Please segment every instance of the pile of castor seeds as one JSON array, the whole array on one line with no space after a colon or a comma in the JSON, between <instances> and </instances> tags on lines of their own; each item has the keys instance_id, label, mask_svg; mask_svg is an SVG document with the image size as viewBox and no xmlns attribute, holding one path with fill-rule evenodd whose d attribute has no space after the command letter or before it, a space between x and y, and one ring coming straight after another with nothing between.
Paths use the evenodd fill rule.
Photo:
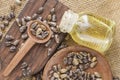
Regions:
<instances>
[{"instance_id":1,"label":"pile of castor seeds","mask_svg":"<svg viewBox=\"0 0 120 80\"><path fill-rule=\"evenodd\" d=\"M64 57L63 61L66 66L64 69L60 64L54 65L49 73L49 79L52 80L102 80L102 75L100 73L96 72L90 73L91 72L86 72L87 69L91 68L95 68L95 67L97 64L97 59L96 57L91 55L90 53L84 52L71 52L65 57Z\"/></svg>"},{"instance_id":2,"label":"pile of castor seeds","mask_svg":"<svg viewBox=\"0 0 120 80\"><path fill-rule=\"evenodd\" d=\"M33 23L32 24L30 30L32 34L33 35L37 38L42 40L46 38L49 34L49 32L46 27L46 26L43 25L38 23L39 22L35 22Z\"/></svg>"}]
</instances>

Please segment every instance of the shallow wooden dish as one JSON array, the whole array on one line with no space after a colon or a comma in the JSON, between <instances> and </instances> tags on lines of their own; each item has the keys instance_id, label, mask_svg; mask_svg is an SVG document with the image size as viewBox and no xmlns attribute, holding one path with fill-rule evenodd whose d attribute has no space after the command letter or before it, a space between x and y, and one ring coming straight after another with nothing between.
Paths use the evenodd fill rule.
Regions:
<instances>
[{"instance_id":1,"label":"shallow wooden dish","mask_svg":"<svg viewBox=\"0 0 120 80\"><path fill-rule=\"evenodd\" d=\"M112 80L112 73L109 65L107 61L103 55L102 55L98 52L93 50L86 47L82 47L81 45L81 47L75 46L70 46L72 47L68 47L61 50L56 53L48 62L44 69L43 78L43 80L49 80L48 74L49 76L49 71L51 70L52 66L56 64L60 64L64 67L63 63L63 59L66 55L67 56L68 53L74 51L83 51L90 52L92 55L97 57L98 62L97 66L93 69L90 69L87 71L92 72L96 71L99 72L102 76L103 80Z\"/></svg>"}]
</instances>

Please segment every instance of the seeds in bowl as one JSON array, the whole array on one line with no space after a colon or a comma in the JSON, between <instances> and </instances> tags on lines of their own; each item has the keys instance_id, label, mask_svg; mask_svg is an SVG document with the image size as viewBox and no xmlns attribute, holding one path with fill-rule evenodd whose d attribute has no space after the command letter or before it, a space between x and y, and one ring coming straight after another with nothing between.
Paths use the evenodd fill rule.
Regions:
<instances>
[{"instance_id":1,"label":"seeds in bowl","mask_svg":"<svg viewBox=\"0 0 120 80\"><path fill-rule=\"evenodd\" d=\"M87 71L85 71L91 68L95 68L97 64L97 59L96 57L91 55L90 53L86 52L71 52L69 53L68 54L68 55L64 57L63 62L63 63L65 67L62 67L61 64L57 64L53 65L52 69L49 71L49 79L52 80L102 80L102 77L100 73L96 71L97 72L93 72L91 73Z\"/></svg>"},{"instance_id":2,"label":"seeds in bowl","mask_svg":"<svg viewBox=\"0 0 120 80\"><path fill-rule=\"evenodd\" d=\"M32 35L36 36L37 38L42 40L46 38L47 36L48 38L49 32L46 27L46 26L37 22L33 22L35 23L32 23L30 31L31 31Z\"/></svg>"}]
</instances>

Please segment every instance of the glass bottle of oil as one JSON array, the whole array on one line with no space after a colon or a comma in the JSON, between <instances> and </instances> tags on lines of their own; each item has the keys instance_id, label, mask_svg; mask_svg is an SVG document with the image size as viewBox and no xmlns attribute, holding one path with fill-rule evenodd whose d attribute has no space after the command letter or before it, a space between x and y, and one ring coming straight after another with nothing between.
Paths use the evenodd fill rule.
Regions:
<instances>
[{"instance_id":1,"label":"glass bottle of oil","mask_svg":"<svg viewBox=\"0 0 120 80\"><path fill-rule=\"evenodd\" d=\"M59 26L61 31L62 32L66 33L66 32L70 34L74 41L78 43L80 45L86 46L93 49L98 51L101 52L105 52L110 46L113 38L115 22L99 16L89 13L82 13L78 14L73 12L74 11L69 10L65 12L62 18L61 22Z\"/></svg>"}]
</instances>

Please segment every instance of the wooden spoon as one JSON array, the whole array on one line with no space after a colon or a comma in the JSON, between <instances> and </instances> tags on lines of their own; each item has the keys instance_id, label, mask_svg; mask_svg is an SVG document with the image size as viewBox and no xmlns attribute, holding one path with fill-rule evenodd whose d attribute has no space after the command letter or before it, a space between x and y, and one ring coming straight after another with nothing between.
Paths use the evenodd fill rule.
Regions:
<instances>
[{"instance_id":1,"label":"wooden spoon","mask_svg":"<svg viewBox=\"0 0 120 80\"><path fill-rule=\"evenodd\" d=\"M36 21L32 21L27 24L28 27L27 32L29 36L28 40L26 41L24 45L14 57L3 73L3 76L8 76L17 65L27 53L32 47L35 43L44 43L48 41L50 39L51 35L51 30L48 25L47 25L40 21L34 20ZM41 24L45 26L47 30L48 32L49 30L49 34L45 39L41 40L37 38L35 37L37 36L32 35L31 31L30 30L32 22L33 23L36 22L39 24Z\"/></svg>"},{"instance_id":2,"label":"wooden spoon","mask_svg":"<svg viewBox=\"0 0 120 80\"><path fill-rule=\"evenodd\" d=\"M68 47L63 49L59 51L49 60L44 69L43 78L43 80L50 80L48 76L49 76L49 72L52 68L53 65L57 64L61 64L62 67L66 67L65 66L63 63L63 59L66 55L67 56L68 53L74 51L80 52L81 51L85 51L91 53L92 55L97 57L98 63L96 67L92 69L89 69L86 71L91 72L96 72L96 71L100 73L102 76L103 80L112 80L112 75L110 67L107 61L103 55L100 55L102 54L98 52L93 50L86 47L80 46L82 47L78 46L80 47L76 46L71 46L73 47Z\"/></svg>"}]
</instances>

